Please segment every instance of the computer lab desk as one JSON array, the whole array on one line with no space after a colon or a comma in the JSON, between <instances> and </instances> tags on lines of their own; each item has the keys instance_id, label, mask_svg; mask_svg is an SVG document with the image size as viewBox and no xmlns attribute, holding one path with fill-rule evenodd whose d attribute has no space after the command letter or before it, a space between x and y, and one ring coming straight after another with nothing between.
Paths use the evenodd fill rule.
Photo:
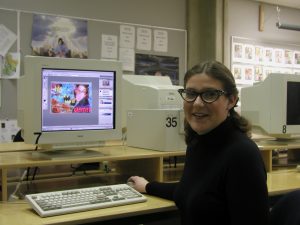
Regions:
<instances>
[{"instance_id":1,"label":"computer lab desk","mask_svg":"<svg viewBox=\"0 0 300 225\"><path fill-rule=\"evenodd\" d=\"M35 154L40 150L32 151L35 146L26 146L26 148L22 149L22 144L18 143L11 143L11 145L8 144L0 145L0 149L3 147L0 154L0 173L2 193L1 197L2 201L6 201L8 198L8 172L11 170L39 167L66 165L108 161L109 162L116 162L116 172L125 178L119 182L125 182L130 176L135 175L143 176L150 180L164 181L164 157L180 156L184 156L186 151L175 151L169 152L155 151L124 146L117 145L100 147L98 148L93 148L94 151L99 151L102 155L89 157L81 157L54 159L48 159L37 157ZM10 151L14 146L16 146L19 151L15 152Z\"/></svg>"},{"instance_id":2,"label":"computer lab desk","mask_svg":"<svg viewBox=\"0 0 300 225\"><path fill-rule=\"evenodd\" d=\"M30 167L34 167L53 166L94 162L111 161L118 162L118 171L125 177L129 177L132 175L138 175L146 177L150 180L165 181L164 169L164 158L176 156L184 156L186 151L156 151L118 145L106 146L93 149L100 152L104 155L99 156L80 158L50 159L37 158L32 156L34 147L35 146L22 143L10 143L8 144L0 144L0 171L1 187L2 191L1 196L2 201L6 201L8 198L8 171ZM273 195L296 189L300 189L300 173L295 171L283 172L272 172L272 150L277 149L300 149L300 144L299 142L286 145L272 144L260 139L256 142L261 152L268 174L268 183L270 195Z\"/></svg>"},{"instance_id":3,"label":"computer lab desk","mask_svg":"<svg viewBox=\"0 0 300 225\"><path fill-rule=\"evenodd\" d=\"M118 161L120 164L118 169L127 176L136 174L141 175L151 180L164 181L164 171L163 161L164 157L177 156L184 156L186 151L160 152L124 146L107 146L96 149L105 155L95 157L87 158L57 159L54 160L33 158L32 154L34 146L24 145L21 143L13 143L9 144L0 144L0 163L2 194L2 201L0 204L0 225L12 224L15 225L66 224L80 224L91 223L99 221L108 221L118 219L128 219L148 215L151 217L156 214L178 212L174 202L150 196L147 202L90 211L76 213L44 218L39 217L26 202L19 200L15 202L7 202L8 195L7 190L8 170L31 167L38 167L56 165L63 165L73 163L102 162L100 161ZM267 180L269 193L270 196L280 195L295 190L300 189L300 173L295 170L275 171L269 168ZM262 142L258 144L264 159L268 166L272 166L271 162L272 158L272 150L275 149L287 148L288 146L260 144L264 142ZM300 146L293 145L288 147L289 148L300 148Z\"/></svg>"},{"instance_id":4,"label":"computer lab desk","mask_svg":"<svg viewBox=\"0 0 300 225\"><path fill-rule=\"evenodd\" d=\"M108 208L87 211L43 218L33 211L29 205L24 200L20 200L13 202L5 202L0 204L0 225L66 225L86 224L97 222L99 224L111 222L110 224L139 224L144 222L145 218L141 218L142 216L153 221L153 217L159 219L158 214L162 220L166 216L173 216L172 213L176 213L177 209L174 203L170 201L155 197L146 195L147 197L147 201L142 203L133 204ZM112 223L112 221L118 221L117 223Z\"/></svg>"}]
</instances>

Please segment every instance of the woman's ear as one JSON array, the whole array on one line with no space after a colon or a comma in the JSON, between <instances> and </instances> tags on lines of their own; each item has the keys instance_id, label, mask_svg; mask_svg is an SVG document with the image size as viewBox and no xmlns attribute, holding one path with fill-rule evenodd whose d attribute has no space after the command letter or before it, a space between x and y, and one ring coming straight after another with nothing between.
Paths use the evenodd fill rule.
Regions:
<instances>
[{"instance_id":1,"label":"woman's ear","mask_svg":"<svg viewBox=\"0 0 300 225\"><path fill-rule=\"evenodd\" d=\"M231 95L228 97L229 102L228 100L227 110L228 109L229 110L236 106L237 103L239 98L237 96Z\"/></svg>"}]
</instances>

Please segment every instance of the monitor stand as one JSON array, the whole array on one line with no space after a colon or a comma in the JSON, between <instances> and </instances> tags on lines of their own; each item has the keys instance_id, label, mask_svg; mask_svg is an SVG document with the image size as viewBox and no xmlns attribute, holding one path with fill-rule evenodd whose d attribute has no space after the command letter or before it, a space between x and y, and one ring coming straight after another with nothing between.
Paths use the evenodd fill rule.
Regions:
<instances>
[{"instance_id":1,"label":"monitor stand","mask_svg":"<svg viewBox=\"0 0 300 225\"><path fill-rule=\"evenodd\" d=\"M36 159L49 159L53 160L58 159L72 159L76 158L81 159L85 158L100 157L106 155L96 150L84 149L78 149L74 150L64 149L56 149L54 150L39 150L32 152L32 157Z\"/></svg>"}]
</instances>

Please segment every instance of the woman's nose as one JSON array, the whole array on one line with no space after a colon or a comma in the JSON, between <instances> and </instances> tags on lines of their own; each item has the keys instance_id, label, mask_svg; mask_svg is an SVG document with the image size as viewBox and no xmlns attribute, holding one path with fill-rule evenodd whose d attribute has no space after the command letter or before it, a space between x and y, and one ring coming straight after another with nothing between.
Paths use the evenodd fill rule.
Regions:
<instances>
[{"instance_id":1,"label":"woman's nose","mask_svg":"<svg viewBox=\"0 0 300 225\"><path fill-rule=\"evenodd\" d=\"M195 100L194 102L194 106L196 104L197 105L201 105L202 106L206 103L201 99L200 95L198 95Z\"/></svg>"}]
</instances>

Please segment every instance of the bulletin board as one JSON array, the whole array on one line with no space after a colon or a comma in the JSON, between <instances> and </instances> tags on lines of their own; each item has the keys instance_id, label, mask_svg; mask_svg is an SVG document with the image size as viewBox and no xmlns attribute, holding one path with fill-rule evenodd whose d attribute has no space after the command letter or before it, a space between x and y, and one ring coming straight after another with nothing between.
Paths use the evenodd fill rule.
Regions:
<instances>
[{"instance_id":1,"label":"bulletin board","mask_svg":"<svg viewBox=\"0 0 300 225\"><path fill-rule=\"evenodd\" d=\"M231 70L235 78L236 82L239 86L244 86L253 85L253 83L263 81L269 74L274 73L280 73L295 74L300 76L300 47L299 45L276 42L272 42L267 40L258 40L240 37L233 36L231 40Z\"/></svg>"},{"instance_id":2,"label":"bulletin board","mask_svg":"<svg viewBox=\"0 0 300 225\"><path fill-rule=\"evenodd\" d=\"M133 58L129 59L125 57L125 60L132 60L141 59L148 63L146 67L150 69L146 71L152 75L163 72L171 74L172 83L182 85L187 63L187 34L186 30L173 28L152 26L140 24L125 23L116 21L109 21L90 18L70 17L65 15L45 14L37 12L0 8L0 24L2 24L17 35L17 40L8 51L20 53L20 74L22 77L24 69L23 60L24 56L33 54L31 43L32 39L32 27L34 15L56 16L87 21L88 37L87 45L88 53L88 58L110 60L120 60L120 51L125 52L125 56L133 55ZM0 78L0 120L7 121L15 120L17 117L17 79L4 79ZM111 58L107 59L102 57L103 49L103 37L117 37L117 54L116 58ZM120 49L120 37L121 31L124 27L128 27L133 30L134 44L131 48ZM123 69L123 74L136 74L135 69L135 61L133 67ZM144 34L142 33L145 32L146 43L137 42L137 37L139 33L141 38ZM159 46L160 42L155 42L156 34L160 34L162 46ZM146 70L139 65L140 72ZM149 48L149 39L151 43Z\"/></svg>"},{"instance_id":3,"label":"bulletin board","mask_svg":"<svg viewBox=\"0 0 300 225\"><path fill-rule=\"evenodd\" d=\"M73 18L81 20L86 20L88 25L88 58L103 59L102 55L103 38L108 36L117 38L117 58L110 58L109 60L123 60L119 57L124 49L120 46L122 33L121 30L124 27L128 27L134 30L133 32L134 45L124 50L130 50L130 54L134 54L134 61L135 59L135 55L148 55L152 59L157 60L156 56L164 56L162 57L164 61L167 57L176 58L178 62L178 81L176 84L182 83L184 77L182 77L186 70L187 60L187 43L186 30L163 27L158 27L140 24L122 23L123 22L99 20L90 18L70 17L62 15L46 14L42 14L37 12L21 11L17 11L5 9L0 9L0 18L1 24L3 24L18 35L18 41L13 45L12 51L20 51L22 56L28 55L32 55L31 41L32 31L33 15L39 15L56 16L68 18ZM150 47L145 44L140 46L138 39L144 35L139 33L145 31L148 33L145 39ZM164 38L165 42L161 48L157 47L156 33L159 37L163 37L160 41ZM136 73L132 69L124 68L124 73L131 74ZM23 70L21 66L21 74ZM160 36L159 34L165 34Z\"/></svg>"}]
</instances>

